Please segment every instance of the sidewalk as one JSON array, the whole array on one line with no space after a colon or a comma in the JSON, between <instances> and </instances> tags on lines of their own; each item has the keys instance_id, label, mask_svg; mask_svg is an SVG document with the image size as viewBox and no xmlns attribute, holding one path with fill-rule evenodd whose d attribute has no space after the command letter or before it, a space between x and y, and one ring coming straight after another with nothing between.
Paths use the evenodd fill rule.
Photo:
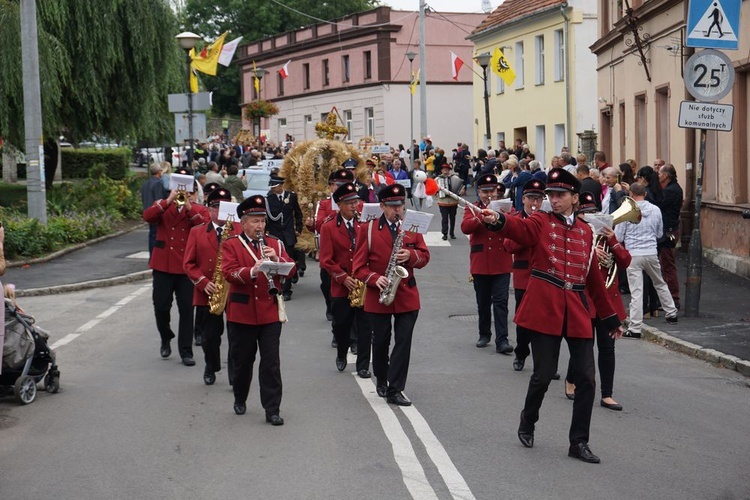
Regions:
<instances>
[{"instance_id":1,"label":"sidewalk","mask_svg":"<svg viewBox=\"0 0 750 500\"><path fill-rule=\"evenodd\" d=\"M681 311L678 324L668 324L663 317L645 320L643 328L644 338L695 357L724 366L750 377L750 281L717 268L704 259L703 264L700 309L700 316L696 318L685 318ZM2 279L3 283L15 283L19 296L60 293L149 279L152 273L148 270L147 251L148 227L144 226L135 230L66 254L53 260L24 267L9 268ZM676 258L681 287L681 298L684 305L687 258L685 253L678 253ZM630 296L625 296L626 303Z\"/></svg>"}]
</instances>

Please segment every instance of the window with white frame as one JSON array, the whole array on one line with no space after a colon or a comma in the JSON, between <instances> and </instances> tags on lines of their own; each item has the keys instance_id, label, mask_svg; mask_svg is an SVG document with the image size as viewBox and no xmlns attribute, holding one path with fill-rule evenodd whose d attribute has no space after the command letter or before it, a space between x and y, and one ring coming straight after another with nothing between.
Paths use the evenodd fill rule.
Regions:
<instances>
[{"instance_id":1,"label":"window with white frame","mask_svg":"<svg viewBox=\"0 0 750 500\"><path fill-rule=\"evenodd\" d=\"M515 47L515 71L516 75L515 86L516 89L524 89L524 42L516 42Z\"/></svg>"},{"instance_id":2,"label":"window with white frame","mask_svg":"<svg viewBox=\"0 0 750 500\"><path fill-rule=\"evenodd\" d=\"M374 137L375 133L375 127L374 108L365 108L365 127L366 135L370 137Z\"/></svg>"},{"instance_id":3,"label":"window with white frame","mask_svg":"<svg viewBox=\"0 0 750 500\"><path fill-rule=\"evenodd\" d=\"M280 127L286 127L287 125L287 119L285 118L279 118L278 123Z\"/></svg>"},{"instance_id":4,"label":"window with white frame","mask_svg":"<svg viewBox=\"0 0 750 500\"><path fill-rule=\"evenodd\" d=\"M348 130L348 136L350 140L352 136L352 111L350 110L344 110L344 121L345 125Z\"/></svg>"},{"instance_id":5,"label":"window with white frame","mask_svg":"<svg viewBox=\"0 0 750 500\"><path fill-rule=\"evenodd\" d=\"M496 93L499 94L503 94L505 91L505 83L503 79L492 71L489 71L489 72L491 76L489 77L496 79Z\"/></svg>"},{"instance_id":6,"label":"window with white frame","mask_svg":"<svg viewBox=\"0 0 750 500\"><path fill-rule=\"evenodd\" d=\"M304 122L307 124L312 122L312 115L305 115L304 118Z\"/></svg>"},{"instance_id":7,"label":"window with white frame","mask_svg":"<svg viewBox=\"0 0 750 500\"><path fill-rule=\"evenodd\" d=\"M534 150L535 156L539 161L543 163L546 156L546 130L545 125L537 125L535 132L535 141Z\"/></svg>"},{"instance_id":8,"label":"window with white frame","mask_svg":"<svg viewBox=\"0 0 750 500\"><path fill-rule=\"evenodd\" d=\"M540 35L535 37L535 58L536 74L535 85L543 85L545 81L545 75L544 46L544 35Z\"/></svg>"},{"instance_id":9,"label":"window with white frame","mask_svg":"<svg viewBox=\"0 0 750 500\"><path fill-rule=\"evenodd\" d=\"M565 64L564 66L565 56L564 35L563 30L556 30L554 33L554 48L555 52L554 57L554 77L555 81L563 81L565 77Z\"/></svg>"}]
</instances>

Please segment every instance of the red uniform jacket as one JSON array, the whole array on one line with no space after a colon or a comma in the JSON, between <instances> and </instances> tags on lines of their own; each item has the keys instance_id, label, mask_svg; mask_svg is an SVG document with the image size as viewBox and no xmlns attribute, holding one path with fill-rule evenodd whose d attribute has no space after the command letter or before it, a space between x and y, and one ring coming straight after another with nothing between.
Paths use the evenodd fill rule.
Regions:
<instances>
[{"instance_id":1,"label":"red uniform jacket","mask_svg":"<svg viewBox=\"0 0 750 500\"><path fill-rule=\"evenodd\" d=\"M156 240L149 263L151 269L173 274L184 274L183 260L189 233L192 227L210 221L210 216L204 206L193 203L189 211L183 208L180 212L174 203L167 204L166 199L157 201L143 212L143 218L146 222L157 224L157 231Z\"/></svg>"},{"instance_id":2,"label":"red uniform jacket","mask_svg":"<svg viewBox=\"0 0 750 500\"><path fill-rule=\"evenodd\" d=\"M514 321L520 326L544 334L561 336L565 324L568 337L577 338L593 338L590 314L584 290L588 289L606 328L615 329L620 323L612 306L595 262L592 266L594 247L594 238L592 229L587 223L575 218L571 227L559 216L553 213L537 212L526 219L510 216L501 216L501 223L494 226L489 226L491 230L498 230L505 236L524 246L534 246L531 262L532 273L525 294L529 299L521 302Z\"/></svg>"},{"instance_id":3,"label":"red uniform jacket","mask_svg":"<svg viewBox=\"0 0 750 500\"><path fill-rule=\"evenodd\" d=\"M262 258L259 252L245 235L231 237L224 242L222 253L222 272L225 278L230 285L226 311L228 321L245 324L256 325L268 324L279 321L277 300L282 300L281 295L282 284L278 275L272 278L279 293L276 297L268 294L269 282L265 274L261 273L254 279L250 277L251 269L256 264L256 259ZM294 262L287 253L282 242L271 236L264 236L265 244L276 250L279 260L285 262ZM239 239L243 238L253 254L251 255ZM293 268L287 276L295 274Z\"/></svg>"},{"instance_id":4,"label":"red uniform jacket","mask_svg":"<svg viewBox=\"0 0 750 500\"><path fill-rule=\"evenodd\" d=\"M354 276L367 285L365 296L364 310L371 313L394 314L408 312L420 309L419 293L414 275L414 269L422 268L429 262L430 254L421 234L407 232L403 241L402 249L410 250L410 259L402 265L409 273L409 277L401 281L394 301L388 306L379 303L379 290L376 285L377 279L385 274L393 247L393 239L383 216L361 225L357 234L357 244L354 257ZM369 232L371 241L367 242Z\"/></svg>"},{"instance_id":5,"label":"red uniform jacket","mask_svg":"<svg viewBox=\"0 0 750 500\"><path fill-rule=\"evenodd\" d=\"M315 231L320 234L322 225L331 215L335 215L337 211L332 209L332 202L331 198L327 198L319 201L318 209L315 216Z\"/></svg>"},{"instance_id":6,"label":"red uniform jacket","mask_svg":"<svg viewBox=\"0 0 750 500\"><path fill-rule=\"evenodd\" d=\"M349 293L348 289L343 284L347 276L351 275L353 267L354 250L355 246L352 242L350 236L343 219L340 214L321 225L319 260L320 266L331 275L331 297L347 297ZM360 224L356 219L352 221L355 229L355 236L358 231Z\"/></svg>"},{"instance_id":7,"label":"red uniform jacket","mask_svg":"<svg viewBox=\"0 0 750 500\"><path fill-rule=\"evenodd\" d=\"M511 239L505 238L503 242L504 249L513 255L513 288L519 290L526 290L531 274L531 269L530 264L533 248L520 245ZM528 217L525 211L521 210L520 212L515 212L511 215L524 219Z\"/></svg>"},{"instance_id":8,"label":"red uniform jacket","mask_svg":"<svg viewBox=\"0 0 750 500\"><path fill-rule=\"evenodd\" d=\"M193 306L208 306L208 295L205 290L207 284L212 280L216 264L216 260L219 248L217 234L212 222L191 228L183 261L185 273L194 284ZM234 222L229 236L236 235L242 232L241 224Z\"/></svg>"},{"instance_id":9,"label":"red uniform jacket","mask_svg":"<svg viewBox=\"0 0 750 500\"><path fill-rule=\"evenodd\" d=\"M497 275L510 273L512 269L512 259L511 254L505 251L503 245L504 238L500 236L495 232L489 231L484 223L470 208L466 206L461 224L461 231L469 235L470 247L470 273L480 275ZM474 204L481 209L487 208L479 201Z\"/></svg>"},{"instance_id":10,"label":"red uniform jacket","mask_svg":"<svg viewBox=\"0 0 750 500\"><path fill-rule=\"evenodd\" d=\"M630 264L632 259L630 254L621 243L617 241L616 237L612 236L607 242L611 252L619 269L626 269ZM617 274L615 274L613 284L607 289L607 293L621 323L627 316L619 290L619 284ZM600 272L602 281L605 283L609 269L599 266L595 262L591 265L598 268ZM597 311L591 299L588 295L587 289L587 299L590 306L592 320L597 316Z\"/></svg>"}]
</instances>

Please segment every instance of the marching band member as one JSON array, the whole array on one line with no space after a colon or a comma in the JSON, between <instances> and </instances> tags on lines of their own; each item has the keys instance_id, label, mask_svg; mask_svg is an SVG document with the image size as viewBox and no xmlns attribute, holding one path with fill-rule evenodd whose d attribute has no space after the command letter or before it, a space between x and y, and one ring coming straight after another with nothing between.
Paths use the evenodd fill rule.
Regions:
<instances>
[{"instance_id":1,"label":"marching band member","mask_svg":"<svg viewBox=\"0 0 750 500\"><path fill-rule=\"evenodd\" d=\"M179 191L173 189L167 198L155 202L143 212L143 220L149 223L157 224L157 232L155 244L148 266L153 270L153 289L152 298L156 323L161 339L160 353L163 359L171 355L170 340L175 337L170 326L170 313L173 295L176 299L179 313L178 340L178 349L183 364L187 366L195 366L192 349L193 329L193 312L192 303L193 285L184 270L183 259L189 232L193 226L209 221L210 217L205 207L195 203L196 190L185 194L185 203L178 205L175 201ZM190 175L186 169L180 169L177 173L184 175Z\"/></svg>"},{"instance_id":2,"label":"marching band member","mask_svg":"<svg viewBox=\"0 0 750 500\"><path fill-rule=\"evenodd\" d=\"M220 350L221 338L224 331L224 314L211 314L209 308L209 296L217 292L217 283L213 280L225 225L218 219L220 201L231 202L231 193L223 188L212 190L207 199L209 215L211 219L209 223L193 227L190 232L184 257L184 268L185 272L194 285L193 304L196 310L196 329L199 321L202 334L202 348L204 353L205 365L203 380L206 385L213 385L216 378L215 373L221 370ZM240 234L242 228L238 222L233 222L230 234L225 236ZM233 381L230 367L229 381Z\"/></svg>"},{"instance_id":3,"label":"marching band member","mask_svg":"<svg viewBox=\"0 0 750 500\"><path fill-rule=\"evenodd\" d=\"M260 351L259 378L261 403L266 413L266 421L274 425L283 425L284 421L279 414L282 391L279 352L280 335L285 315L283 299L278 295L282 285L278 276L270 276L258 270L265 260L276 262L294 262L287 253L282 242L272 236L264 237L265 245L261 239L266 227L266 206L264 196L252 196L238 205L237 212L242 228L242 233L225 241L222 252L222 272L230 287L226 310L229 339L233 361L234 381L234 410L237 415L243 415L246 411L246 400L248 395L256 352ZM294 274L294 267L284 276L288 277Z\"/></svg>"},{"instance_id":4,"label":"marching band member","mask_svg":"<svg viewBox=\"0 0 750 500\"><path fill-rule=\"evenodd\" d=\"M591 452L588 443L595 384L593 349L593 333L584 294L587 287L609 335L616 338L622 336L622 328L607 294L598 269L590 265L594 250L594 235L590 226L576 218L573 208L578 202L580 182L574 175L560 168L552 168L549 173L546 189L552 208L552 213L538 212L526 219L511 217L489 210L484 211L484 219L490 230L494 230L524 246L533 247L530 265L532 270L525 296L519 307L515 322L530 330L534 370L530 380L524 408L521 413L518 436L523 446L531 448L534 443L534 425L538 421L541 404L557 366L561 341L565 338L569 348L574 370L576 387L572 419L569 435L570 445L568 455L589 463L599 463L600 459ZM540 314L539 304L546 304L545 314Z\"/></svg>"},{"instance_id":5,"label":"marching band member","mask_svg":"<svg viewBox=\"0 0 750 500\"><path fill-rule=\"evenodd\" d=\"M496 353L509 354L513 352L513 348L508 341L508 300L512 260L511 256L503 247L503 238L488 230L477 211L467 205L461 224L461 231L469 235L470 247L470 267L476 298L479 319L478 323L479 339L475 346L482 348L487 346L492 336L492 318L494 313ZM478 177L477 184L479 199L474 205L480 209L488 208L491 201L497 198L499 185L496 175L489 174Z\"/></svg>"},{"instance_id":6,"label":"marching band member","mask_svg":"<svg viewBox=\"0 0 750 500\"><path fill-rule=\"evenodd\" d=\"M331 307L334 318L333 331L337 346L336 368L342 372L347 366L346 357L352 325L356 320L357 328L357 374L362 378L370 378L369 368L372 336L364 311L360 308L351 306L348 296L359 285L352 275L352 266L357 234L360 224L356 217L357 208L360 201L355 184L346 182L333 192L333 199L339 208L339 212L322 225L320 241L320 265L331 277Z\"/></svg>"},{"instance_id":7,"label":"marching band member","mask_svg":"<svg viewBox=\"0 0 750 500\"><path fill-rule=\"evenodd\" d=\"M302 214L298 201L296 193L284 189L284 178L272 175L269 180L270 189L267 195L267 227L268 233L281 240L292 256L296 255L295 245L303 227ZM282 294L285 301L291 300L293 279L285 280Z\"/></svg>"},{"instance_id":8,"label":"marching band member","mask_svg":"<svg viewBox=\"0 0 750 500\"><path fill-rule=\"evenodd\" d=\"M353 264L355 277L367 285L364 309L369 314L373 336L373 371L377 380L376 389L379 397L386 397L388 402L402 406L408 406L412 404L403 394L408 373L412 335L420 307L419 294L413 271L423 267L429 262L430 254L421 234L408 232L399 235L399 222L403 214L406 194L403 185L394 184L382 189L378 195L383 214L380 218L361 225L359 230ZM396 297L390 305L380 304L379 297L381 292L390 288L391 284L386 276L389 270L396 264L403 266L409 275L398 283ZM396 339L389 358L389 352L392 330ZM400 250L394 252L394 243L403 238Z\"/></svg>"},{"instance_id":9,"label":"marching band member","mask_svg":"<svg viewBox=\"0 0 750 500\"><path fill-rule=\"evenodd\" d=\"M587 292L587 301L591 309L591 315L594 328L598 354L597 360L601 384L601 406L615 411L621 411L623 407L612 398L615 366L615 339L610 337ZM601 264L611 256L619 269L627 269L632 259L627 249L617 240L614 230L605 226L602 230L609 252L597 245L596 250L596 261L592 264L599 269L602 279L605 283L609 272L609 267ZM627 316L619 290L617 273L615 273L613 282L610 287L606 288L609 298L617 313L618 319L622 322ZM580 216L587 213L597 212L596 200L593 194L589 192L583 192L580 197L580 204L576 213ZM570 398L575 392L573 363L569 363L565 391L566 395Z\"/></svg>"},{"instance_id":10,"label":"marching band member","mask_svg":"<svg viewBox=\"0 0 750 500\"><path fill-rule=\"evenodd\" d=\"M511 239L505 238L503 242L504 249L513 255L513 283L515 298L515 312L517 313L531 275L530 261L531 255L531 248L520 245ZM524 219L528 218L541 208L546 185L541 181L533 179L526 182L522 189L523 210L515 212L515 216ZM530 331L517 324L516 331L517 344L515 350L515 358L513 362L514 370L521 371L530 352Z\"/></svg>"}]
</instances>

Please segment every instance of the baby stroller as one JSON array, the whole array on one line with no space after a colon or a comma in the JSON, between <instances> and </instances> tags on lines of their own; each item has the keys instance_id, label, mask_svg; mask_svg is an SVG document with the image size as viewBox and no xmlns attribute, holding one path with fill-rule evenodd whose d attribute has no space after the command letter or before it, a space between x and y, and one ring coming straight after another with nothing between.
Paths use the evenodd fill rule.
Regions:
<instances>
[{"instance_id":1,"label":"baby stroller","mask_svg":"<svg viewBox=\"0 0 750 500\"><path fill-rule=\"evenodd\" d=\"M43 380L45 388L49 393L57 393L59 389L59 379L60 373L57 367L55 354L48 346L49 333L34 325L35 319L21 311L12 300L5 298L5 334L2 361L2 372L0 376L0 396L13 393L17 401L24 405L30 404L35 400L37 389L37 384Z\"/></svg>"}]
</instances>

